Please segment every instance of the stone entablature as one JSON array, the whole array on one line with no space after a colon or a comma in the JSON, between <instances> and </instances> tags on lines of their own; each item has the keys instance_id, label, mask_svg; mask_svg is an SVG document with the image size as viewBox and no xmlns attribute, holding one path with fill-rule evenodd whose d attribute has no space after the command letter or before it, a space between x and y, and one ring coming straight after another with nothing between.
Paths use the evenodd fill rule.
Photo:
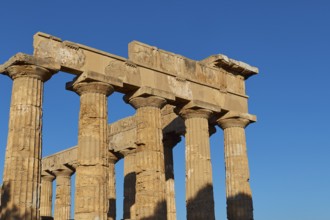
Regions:
<instances>
[{"instance_id":1,"label":"stone entablature","mask_svg":"<svg viewBox=\"0 0 330 220\"><path fill-rule=\"evenodd\" d=\"M196 61L135 41L129 43L129 57L128 59L83 45L62 40L53 36L39 32L34 37L34 56L39 58L50 59L62 67L59 70L79 75L83 72L90 71L113 77L117 81L122 83L122 85L114 85L117 92L128 93L133 91L137 88L144 87L152 89L156 89L172 95L174 100L184 100L187 102L194 100L200 101L217 106L226 111L234 111L243 113L247 113L247 97L245 93L245 86L244 79L250 76L258 73L258 69L242 62L231 59L223 55L215 55L200 61Z\"/></svg>"},{"instance_id":2,"label":"stone entablature","mask_svg":"<svg viewBox=\"0 0 330 220\"><path fill-rule=\"evenodd\" d=\"M59 152L58 152L49 156L44 157L42 160L42 170L45 171L51 172L61 168L63 165L67 165L73 168L75 168L77 163L77 146L75 146Z\"/></svg>"}]
</instances>

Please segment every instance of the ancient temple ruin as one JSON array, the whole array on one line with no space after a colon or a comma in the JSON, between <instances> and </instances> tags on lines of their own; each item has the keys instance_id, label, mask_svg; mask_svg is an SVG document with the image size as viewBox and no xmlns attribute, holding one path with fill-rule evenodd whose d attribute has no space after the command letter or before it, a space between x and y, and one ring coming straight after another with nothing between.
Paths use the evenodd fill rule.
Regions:
<instances>
[{"instance_id":1,"label":"ancient temple ruin","mask_svg":"<svg viewBox=\"0 0 330 220\"><path fill-rule=\"evenodd\" d=\"M249 182L248 158L246 151L245 129L247 125L256 121L256 116L248 113L248 97L245 92L245 80L258 73L258 69L242 62L231 59L224 55L214 55L200 61L196 61L135 41L129 44L128 59L83 45L66 41L44 33L37 33L34 37L34 55L18 53L0 67L0 72L10 77L13 81L12 98L10 108L9 130L5 156L3 182L1 190L1 219L50 219L61 220L70 219L71 199L71 174L76 173L74 206L75 220L103 220L116 219L115 166L117 161L124 160L124 174L116 174L124 176L124 211L122 219L140 219L175 220L176 216L173 165L173 148L181 140L180 136L185 136L186 194L187 220L215 219L209 136L216 131L215 126L222 127L224 134L227 211L227 217L231 220L253 220L252 195ZM76 93L80 101L78 144L70 149L42 158L42 104L44 83L59 71L77 75L73 81L67 83L66 88ZM108 125L107 99L114 91L125 94L124 101L136 109L135 115ZM52 201L52 181L56 181L56 200ZM54 215L52 217L52 202L55 202Z\"/></svg>"}]
</instances>

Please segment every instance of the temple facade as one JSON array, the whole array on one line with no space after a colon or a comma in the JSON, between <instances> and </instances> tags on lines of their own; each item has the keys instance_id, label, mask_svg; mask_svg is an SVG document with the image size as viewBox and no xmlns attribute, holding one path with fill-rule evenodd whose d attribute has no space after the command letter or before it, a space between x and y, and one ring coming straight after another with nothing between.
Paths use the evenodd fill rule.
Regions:
<instances>
[{"instance_id":1,"label":"temple facade","mask_svg":"<svg viewBox=\"0 0 330 220\"><path fill-rule=\"evenodd\" d=\"M256 120L256 116L248 113L248 97L245 91L245 80L258 73L258 69L242 62L231 59L224 55L214 55L200 61L193 60L135 41L129 44L128 58L125 58L39 32L34 35L34 55L19 53L0 66L0 72L10 77L13 82L3 180L1 191L1 220L10 219L47 219L64 220L71 219L70 210L74 209L74 218L80 220L116 220L116 180L115 165L119 160L124 160L124 215L117 218L137 220L155 219L176 220L176 205L174 185L173 156L173 149L185 136L186 194L187 220L207 219L215 219L215 210L213 194L212 169L209 138L216 131L215 127L219 126L223 131L226 180L227 218L231 220L253 220L252 194L249 182L249 170L245 132L245 128ZM77 94L80 101L78 142L76 146L46 157L42 157L42 142L43 86L57 72L64 72L76 75L73 81L67 83L66 89ZM124 101L136 110L134 115L108 125L108 96L115 92L124 93ZM71 186L71 176L76 173L75 186ZM71 196L74 189L74 207ZM55 202L51 199L56 191ZM53 181L57 182L53 191Z\"/></svg>"}]
</instances>

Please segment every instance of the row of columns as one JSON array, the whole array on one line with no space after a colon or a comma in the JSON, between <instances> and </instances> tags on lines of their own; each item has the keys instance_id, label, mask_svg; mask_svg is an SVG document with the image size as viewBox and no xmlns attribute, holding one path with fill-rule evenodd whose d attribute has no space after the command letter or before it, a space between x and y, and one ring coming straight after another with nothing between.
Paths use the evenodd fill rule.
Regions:
<instances>
[{"instance_id":1,"label":"row of columns","mask_svg":"<svg viewBox=\"0 0 330 220\"><path fill-rule=\"evenodd\" d=\"M41 219L51 219L52 213L52 194L53 190L52 187L54 179L56 178L56 191L55 200L54 219L57 220L66 219L70 219L71 209L71 175L75 172L71 167L62 166L62 168L54 170L55 171L49 172L43 171L41 175L41 184L40 207L40 213Z\"/></svg>"},{"instance_id":2,"label":"row of columns","mask_svg":"<svg viewBox=\"0 0 330 220\"><path fill-rule=\"evenodd\" d=\"M6 73L13 79L13 86L9 125L8 141L6 151L4 175L1 196L1 220L14 217L28 219L36 219L40 218L39 207L41 172L41 140L43 83L51 77L53 72L40 66L32 65L15 65L8 68ZM168 102L164 97L143 94L143 96L127 96L126 100L136 109L137 129L136 151L125 158L125 184L129 184L124 193L124 219L175 219L175 204L172 150L174 140L163 137L161 121L161 108ZM76 172L75 219L115 219L115 201L114 160L107 150L107 97L115 90L110 84L93 80L86 80L73 83L70 89L77 93L80 97L79 129L78 140L78 160ZM212 111L201 108L182 108L179 114L184 119L186 128L186 191L187 219L215 219L209 137L209 120L212 115ZM217 121L219 126L224 130L225 144L227 214L229 219L253 219L252 197L249 182L249 173L246 149L245 133L244 128L251 122L241 117L222 117ZM67 195L70 190L70 173L56 172L59 191ZM59 199L56 205L60 210L54 215L69 216L70 195ZM43 213L49 214L49 194L44 194L42 202L46 207L40 206ZM51 187L49 184L51 177L44 177L45 186ZM164 159L168 160L168 167L165 167ZM163 140L168 147L164 148ZM134 190L135 196L131 197Z\"/></svg>"}]
</instances>

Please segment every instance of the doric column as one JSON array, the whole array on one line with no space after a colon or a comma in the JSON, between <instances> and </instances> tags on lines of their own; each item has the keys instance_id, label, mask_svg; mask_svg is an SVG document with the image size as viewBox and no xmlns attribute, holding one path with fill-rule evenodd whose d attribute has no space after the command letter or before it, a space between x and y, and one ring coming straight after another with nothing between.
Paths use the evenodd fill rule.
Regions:
<instances>
[{"instance_id":1,"label":"doric column","mask_svg":"<svg viewBox=\"0 0 330 220\"><path fill-rule=\"evenodd\" d=\"M40 216L43 217L49 217L49 219L52 215L52 207L53 183L55 176L52 174L45 171L42 171L41 176L41 185L40 204Z\"/></svg>"},{"instance_id":2,"label":"doric column","mask_svg":"<svg viewBox=\"0 0 330 220\"><path fill-rule=\"evenodd\" d=\"M253 220L253 212L252 195L249 180L249 176L248 159L247 154L245 132L244 128L250 123L250 120L240 117L227 117L219 119L218 122L219 126L224 130L224 143L226 178L226 186L227 208L227 218L230 220Z\"/></svg>"},{"instance_id":3,"label":"doric column","mask_svg":"<svg viewBox=\"0 0 330 220\"><path fill-rule=\"evenodd\" d=\"M108 152L109 156L109 161L108 159L109 164L108 169L108 175L109 181L108 188L109 186L108 193L108 201L109 205L108 212L108 220L116 220L116 182L115 165L118 160L118 159L115 155L110 152Z\"/></svg>"},{"instance_id":4,"label":"doric column","mask_svg":"<svg viewBox=\"0 0 330 220\"><path fill-rule=\"evenodd\" d=\"M124 155L124 209L123 218L126 219L134 219L136 215L135 210L135 205L136 185L136 175L135 150L131 150Z\"/></svg>"},{"instance_id":5,"label":"doric column","mask_svg":"<svg viewBox=\"0 0 330 220\"><path fill-rule=\"evenodd\" d=\"M186 144L186 194L187 220L208 219L215 219L214 206L213 190L211 161L210 154L209 131L209 125L208 120L212 112L205 109L184 109L180 111L181 118L182 116L185 121L186 132L185 136Z\"/></svg>"},{"instance_id":6,"label":"doric column","mask_svg":"<svg viewBox=\"0 0 330 220\"><path fill-rule=\"evenodd\" d=\"M103 220L107 219L108 211L108 179L109 175L108 173L109 167L108 160L107 137L107 126L108 122L107 105L107 98L114 90L110 84L97 81L81 81L73 83L72 89L80 96L79 132L78 141L78 162L76 170L76 182L75 205L75 219L84 220L98 219Z\"/></svg>"},{"instance_id":7,"label":"doric column","mask_svg":"<svg viewBox=\"0 0 330 220\"><path fill-rule=\"evenodd\" d=\"M6 74L13 79L12 96L9 120L9 128L6 152L2 191L1 194L1 220L6 219L20 219L33 220L39 218L39 208L41 161L42 104L43 96L43 84L52 76L52 72L42 67L34 65L14 65L6 68Z\"/></svg>"},{"instance_id":8,"label":"doric column","mask_svg":"<svg viewBox=\"0 0 330 220\"><path fill-rule=\"evenodd\" d=\"M133 219L160 219L158 220L166 219L166 208L165 185L164 153L164 151L162 140L162 132L161 109L166 103L166 99L156 96L146 96L148 97L138 96L129 99L129 103L136 109L137 127L137 142L136 140L137 147L135 155L135 162L136 166L135 170L136 178L136 188L135 207L136 217L132 216Z\"/></svg>"},{"instance_id":9,"label":"doric column","mask_svg":"<svg viewBox=\"0 0 330 220\"><path fill-rule=\"evenodd\" d=\"M71 207L71 176L74 172L71 168L62 166L64 167L63 168L53 171L53 172L56 176L56 194L55 201L54 216L54 220L59 220L70 219Z\"/></svg>"},{"instance_id":10,"label":"doric column","mask_svg":"<svg viewBox=\"0 0 330 220\"><path fill-rule=\"evenodd\" d=\"M163 141L164 147L165 169L166 191L167 216L167 220L176 220L176 211L175 192L174 177L173 156L173 147L175 147L175 145L181 141L181 137L179 135L175 134L164 134Z\"/></svg>"}]
</instances>

